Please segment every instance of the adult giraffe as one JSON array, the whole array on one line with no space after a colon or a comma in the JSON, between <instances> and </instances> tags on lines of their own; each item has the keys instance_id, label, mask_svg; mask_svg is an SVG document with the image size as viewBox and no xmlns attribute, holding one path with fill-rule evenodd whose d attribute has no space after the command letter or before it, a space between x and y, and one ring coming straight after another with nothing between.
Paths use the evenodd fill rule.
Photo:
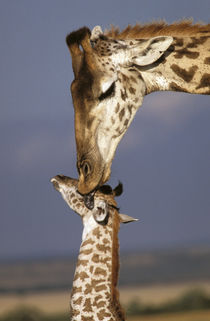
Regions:
<instances>
[{"instance_id":1,"label":"adult giraffe","mask_svg":"<svg viewBox=\"0 0 210 321\"><path fill-rule=\"evenodd\" d=\"M210 25L193 24L187 20L169 25L162 22L143 25L129 26L122 32L114 28L104 33L99 26L95 27L92 32L85 27L68 35L66 39L72 58L72 62L75 78L71 85L71 89L75 113L75 130L77 153L77 166L79 173L79 180L78 189L80 193L87 194L106 182L109 178L111 171L111 165L117 146L128 128L143 100L144 96L152 92L165 90L185 92L197 94L210 94Z\"/></svg>"}]
</instances>

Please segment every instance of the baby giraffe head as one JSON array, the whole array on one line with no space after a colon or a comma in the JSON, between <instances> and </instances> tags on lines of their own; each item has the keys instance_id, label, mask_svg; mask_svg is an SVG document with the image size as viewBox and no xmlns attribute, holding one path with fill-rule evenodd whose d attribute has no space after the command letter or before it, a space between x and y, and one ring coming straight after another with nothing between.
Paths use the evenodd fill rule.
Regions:
<instances>
[{"instance_id":1,"label":"baby giraffe head","mask_svg":"<svg viewBox=\"0 0 210 321\"><path fill-rule=\"evenodd\" d=\"M99 189L96 192L94 196L94 202L90 209L86 207L86 196L79 193L77 188L78 186L78 180L62 175L58 175L50 179L56 190L60 192L63 198L72 210L79 214L82 219L84 227L83 236L83 240L85 239L87 234L94 228L99 224L102 225L106 225L109 219L110 209L114 209L118 212L117 204L114 198L122 194L122 186L121 182L114 190L108 185L104 185ZM126 215L118 213L121 223L126 223L138 220Z\"/></svg>"}]
</instances>

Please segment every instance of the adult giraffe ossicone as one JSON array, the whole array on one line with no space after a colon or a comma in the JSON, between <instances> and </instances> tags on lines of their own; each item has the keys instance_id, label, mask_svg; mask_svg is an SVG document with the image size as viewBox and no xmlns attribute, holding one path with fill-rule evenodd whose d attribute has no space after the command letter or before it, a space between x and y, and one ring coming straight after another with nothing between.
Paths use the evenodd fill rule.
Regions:
<instances>
[{"instance_id":1,"label":"adult giraffe ossicone","mask_svg":"<svg viewBox=\"0 0 210 321\"><path fill-rule=\"evenodd\" d=\"M124 31L120 32L114 28L104 34L99 26L95 27L92 32L86 27L71 33L66 40L71 53L75 78L71 86L75 115L75 130L77 153L77 166L79 173L79 180L78 189L80 193L86 194L108 181L111 171L111 165L117 146L128 128L143 100L144 96L152 92L165 90L185 92L197 94L210 94L210 25L193 24L187 20L169 25L162 22L145 25L128 26Z\"/></svg>"}]
</instances>

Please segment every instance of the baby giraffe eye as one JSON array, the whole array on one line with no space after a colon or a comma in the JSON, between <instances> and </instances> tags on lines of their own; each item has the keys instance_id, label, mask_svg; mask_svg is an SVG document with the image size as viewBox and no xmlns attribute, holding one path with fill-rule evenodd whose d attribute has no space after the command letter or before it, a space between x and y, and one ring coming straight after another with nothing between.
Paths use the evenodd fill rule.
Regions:
<instances>
[{"instance_id":1,"label":"baby giraffe eye","mask_svg":"<svg viewBox=\"0 0 210 321\"><path fill-rule=\"evenodd\" d=\"M109 88L98 97L99 101L101 101L113 95L115 91L115 82L113 82Z\"/></svg>"}]
</instances>

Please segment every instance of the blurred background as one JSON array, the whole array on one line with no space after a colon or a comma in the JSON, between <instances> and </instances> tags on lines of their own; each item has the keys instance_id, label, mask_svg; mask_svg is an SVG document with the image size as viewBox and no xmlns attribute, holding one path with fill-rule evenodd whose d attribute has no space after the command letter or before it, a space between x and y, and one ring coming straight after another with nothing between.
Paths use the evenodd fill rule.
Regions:
<instances>
[{"instance_id":1,"label":"blurred background","mask_svg":"<svg viewBox=\"0 0 210 321\"><path fill-rule=\"evenodd\" d=\"M102 29L110 28L111 23L124 29L128 24L143 23L164 19L169 23L186 18L191 18L196 22L209 23L210 0L199 1L195 0L128 0L105 1L39 0L34 1L26 0L12 1L0 0L0 106L1 110L0 125L0 183L0 320L22 320L24 314L26 320L45 320L42 313L51 314L50 321L59 314L59 320L68 318L70 289L77 255L81 241L82 225L79 217L72 212L51 185L50 178L60 173L77 178L73 107L69 88L73 78L70 55L65 43L65 38L68 33L85 25L91 29L96 25L101 25ZM181 302L188 306L184 321L198 319L197 310L200 309L199 320L204 321L210 317L210 214L210 132L209 128L210 112L210 97L180 93L165 92L148 95L119 146L113 163L110 184L115 187L120 179L124 185L124 194L117 200L122 212L140 219L138 223L122 226L120 233L121 257L121 268L120 283L122 300L130 314L130 320L159 320L159 313L168 312L161 319L178 320ZM8 311L20 308L15 316ZM172 306L170 314L168 304L169 299ZM174 310L177 314L173 319Z\"/></svg>"}]
</instances>

